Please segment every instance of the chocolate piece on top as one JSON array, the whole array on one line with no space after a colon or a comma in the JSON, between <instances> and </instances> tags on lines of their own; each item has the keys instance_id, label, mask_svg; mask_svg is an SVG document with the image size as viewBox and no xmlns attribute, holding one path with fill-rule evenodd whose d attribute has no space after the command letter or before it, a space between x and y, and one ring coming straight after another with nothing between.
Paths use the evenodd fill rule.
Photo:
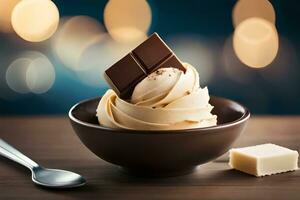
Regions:
<instances>
[{"instance_id":1,"label":"chocolate piece on top","mask_svg":"<svg viewBox=\"0 0 300 200\"><path fill-rule=\"evenodd\" d=\"M112 87L113 90L120 96L122 96L128 92L132 89L133 85L135 85L143 79L147 75L144 71L135 60L132 56L131 54L127 54L127 55L116 63L111 67L105 71L106 77L105 76L106 79Z\"/></svg>"},{"instance_id":2,"label":"chocolate piece on top","mask_svg":"<svg viewBox=\"0 0 300 200\"><path fill-rule=\"evenodd\" d=\"M172 52L156 33L155 32L152 36L133 50L132 52L134 55L143 66L146 69L147 73L153 72L158 66L161 63L170 56L172 55Z\"/></svg>"},{"instance_id":3,"label":"chocolate piece on top","mask_svg":"<svg viewBox=\"0 0 300 200\"><path fill-rule=\"evenodd\" d=\"M162 40L158 35L159 34L154 33L145 41L137 47L131 52L108 69L105 72L105 77L107 81L112 88L121 98L126 99L130 97L135 86L143 79L156 70L160 68L164 68L169 67L177 68L185 72L186 70L185 68L179 60L174 54L171 50Z\"/></svg>"}]
</instances>

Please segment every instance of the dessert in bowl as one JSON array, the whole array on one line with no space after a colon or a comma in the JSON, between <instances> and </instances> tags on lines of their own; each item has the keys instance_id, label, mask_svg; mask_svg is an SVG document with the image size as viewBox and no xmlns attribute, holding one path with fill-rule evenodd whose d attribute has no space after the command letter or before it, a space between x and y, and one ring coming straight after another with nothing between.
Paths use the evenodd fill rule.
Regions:
<instances>
[{"instance_id":1,"label":"dessert in bowl","mask_svg":"<svg viewBox=\"0 0 300 200\"><path fill-rule=\"evenodd\" d=\"M217 124L217 116L210 113L214 107L209 104L209 96L207 87L201 89L199 83L199 75L195 68L187 63L182 63L186 70L185 72L175 68L161 68L152 73L135 86L131 98L127 101L120 98L114 91L110 89L105 93L100 102L97 111L97 115L99 120L99 124L111 128L119 128L137 130L173 130L197 128L212 126Z\"/></svg>"},{"instance_id":2,"label":"dessert in bowl","mask_svg":"<svg viewBox=\"0 0 300 200\"><path fill-rule=\"evenodd\" d=\"M178 175L190 172L198 165L213 160L228 151L231 145L242 131L250 115L249 111L241 105L233 101L218 97L210 97L207 88L201 88L199 84L199 75L196 69L187 63L182 63L161 40L155 33L147 40L106 71L105 75L112 88L107 91L102 98L95 98L81 102L72 107L69 114L72 126L83 143L99 157L109 162L120 166L128 171L136 174L162 176ZM124 69L129 70L126 75Z\"/></svg>"}]
</instances>

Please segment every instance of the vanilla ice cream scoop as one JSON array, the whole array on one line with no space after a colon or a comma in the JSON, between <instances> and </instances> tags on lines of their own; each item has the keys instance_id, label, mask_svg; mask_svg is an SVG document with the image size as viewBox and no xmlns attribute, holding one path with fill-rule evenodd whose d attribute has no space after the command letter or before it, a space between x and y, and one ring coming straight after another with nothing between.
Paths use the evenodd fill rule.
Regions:
<instances>
[{"instance_id":1,"label":"vanilla ice cream scoop","mask_svg":"<svg viewBox=\"0 0 300 200\"><path fill-rule=\"evenodd\" d=\"M175 68L161 68L151 74L136 85L130 100L126 101L118 97L116 93L111 89L106 92L100 101L97 110L98 119L100 124L107 127L116 128L134 129L139 130L170 130L196 128L211 126L216 125L218 117L210 113L214 107L209 104L209 96L207 88L200 88L199 81L199 75L194 67L184 62L186 69L186 73Z\"/></svg>"}]
</instances>

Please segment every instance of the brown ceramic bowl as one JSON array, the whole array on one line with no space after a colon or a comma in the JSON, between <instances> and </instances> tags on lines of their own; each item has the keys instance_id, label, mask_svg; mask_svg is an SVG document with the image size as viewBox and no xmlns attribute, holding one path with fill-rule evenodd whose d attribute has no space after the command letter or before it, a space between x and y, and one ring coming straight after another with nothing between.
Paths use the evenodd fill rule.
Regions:
<instances>
[{"instance_id":1,"label":"brown ceramic bowl","mask_svg":"<svg viewBox=\"0 0 300 200\"><path fill-rule=\"evenodd\" d=\"M152 131L130 130L107 128L99 125L96 115L96 108L100 98L96 98L81 102L72 107L68 114L73 128L85 146L98 156L104 160L122 167L128 171L138 174L153 176L170 176L184 174L192 171L197 165L202 164L217 158L229 150L230 146L240 134L250 116L249 111L241 105L233 101L218 97L211 97L210 103L214 106L213 113L218 116L218 125L212 127L183 130L165 131Z\"/></svg>"}]
</instances>

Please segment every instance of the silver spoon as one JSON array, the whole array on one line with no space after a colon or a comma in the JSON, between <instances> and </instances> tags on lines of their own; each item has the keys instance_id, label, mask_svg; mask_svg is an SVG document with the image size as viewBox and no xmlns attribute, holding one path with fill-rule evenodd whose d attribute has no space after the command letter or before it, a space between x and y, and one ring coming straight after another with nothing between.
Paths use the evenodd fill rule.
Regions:
<instances>
[{"instance_id":1,"label":"silver spoon","mask_svg":"<svg viewBox=\"0 0 300 200\"><path fill-rule=\"evenodd\" d=\"M71 172L63 170L54 169L50 169L44 168L42 167L20 152L13 147L8 144L1 139L0 140L0 155L2 155L26 167L31 170L32 174L32 181L37 184L40 185L47 187L56 188L71 188L81 186L85 184L86 182L84 178L78 174Z\"/></svg>"}]
</instances>

